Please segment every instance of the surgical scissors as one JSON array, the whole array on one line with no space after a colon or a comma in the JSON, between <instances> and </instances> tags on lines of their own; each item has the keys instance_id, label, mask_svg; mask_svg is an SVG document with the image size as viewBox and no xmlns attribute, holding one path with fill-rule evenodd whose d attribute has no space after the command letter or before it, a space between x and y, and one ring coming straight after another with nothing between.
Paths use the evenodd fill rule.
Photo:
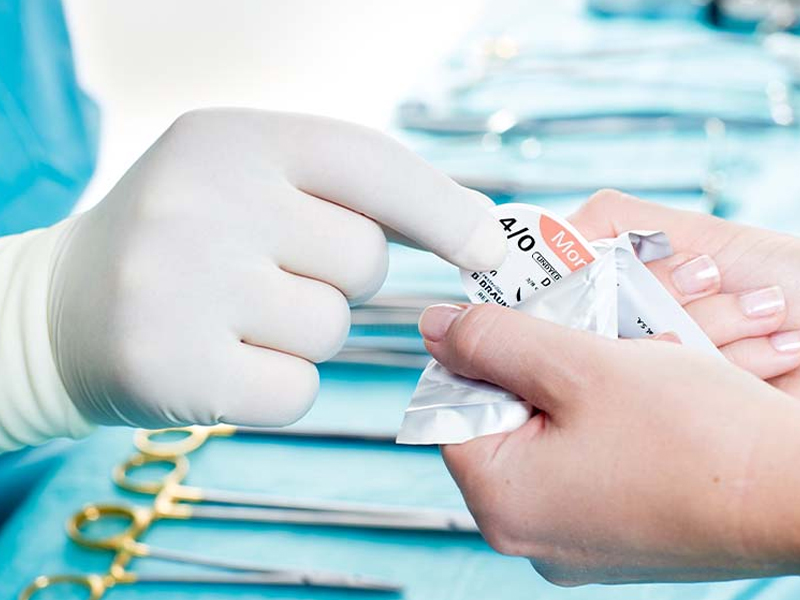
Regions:
<instances>
[{"instance_id":1,"label":"surgical scissors","mask_svg":"<svg viewBox=\"0 0 800 600\"><path fill-rule=\"evenodd\" d=\"M417 295L378 295L365 304L354 307L351 311L351 322L352 326L365 325L390 326L395 325L411 325L416 328L419 317L425 308L433 304L466 302L465 296L444 295L429 296Z\"/></svg>"},{"instance_id":2,"label":"surgical scissors","mask_svg":"<svg viewBox=\"0 0 800 600\"><path fill-rule=\"evenodd\" d=\"M394 348L388 349L350 346L344 348L328 362L344 364L370 365L406 369L423 370L431 360L430 354L412 349L402 350ZM387 340L386 345L391 344L392 340Z\"/></svg>"},{"instance_id":3,"label":"surgical scissors","mask_svg":"<svg viewBox=\"0 0 800 600\"><path fill-rule=\"evenodd\" d=\"M350 432L343 430L303 428L264 428L237 426L225 424L211 426L191 426L152 430L138 429L134 435L134 445L141 452L153 457L168 458L189 454L201 446L211 437L230 437L236 435L293 438L310 438L327 441L353 441L382 444L395 444L396 433L364 432ZM180 439L160 440L159 436L180 436Z\"/></svg>"},{"instance_id":4,"label":"surgical scissors","mask_svg":"<svg viewBox=\"0 0 800 600\"><path fill-rule=\"evenodd\" d=\"M601 133L617 135L647 131L687 131L702 130L710 119L722 120L730 129L761 130L795 125L794 119L777 119L773 116L722 116L704 111L691 112L665 109L619 110L589 112L566 115L542 116L519 116L506 109L502 109L490 114L452 114L444 110L437 110L417 100L400 106L398 113L399 125L405 129L452 136L494 133L505 136L562 135Z\"/></svg>"},{"instance_id":5,"label":"surgical scissors","mask_svg":"<svg viewBox=\"0 0 800 600\"><path fill-rule=\"evenodd\" d=\"M376 580L373 584L370 579L345 576L317 576L311 571L276 570L272 572L232 574L139 574L124 570L116 576L110 573L103 575L94 573L86 574L69 574L38 577L19 594L18 600L29 600L37 596L40 591L58 586L80 587L86 589L86 600L99 600L105 596L108 591L118 585L145 584L192 584L282 586L345 589L353 591L371 591L395 594L401 593L402 588L393 584L383 584ZM353 586L347 583L347 579L354 579Z\"/></svg>"},{"instance_id":6,"label":"surgical scissors","mask_svg":"<svg viewBox=\"0 0 800 600\"><path fill-rule=\"evenodd\" d=\"M128 491L155 496L154 508L150 520L163 518L186 519L194 518L233 521L350 527L404 531L463 533L473 534L478 532L477 526L469 513L462 510L455 510L369 504L349 501L309 499L188 486L182 484L189 470L188 460L184 456L166 457L154 457L138 453L113 469L112 478L119 487ZM159 480L138 480L131 475L135 470L158 464L165 465L170 469ZM127 514L132 515L130 509L123 508L116 511L107 507L99 511L98 516Z\"/></svg>"},{"instance_id":7,"label":"surgical scissors","mask_svg":"<svg viewBox=\"0 0 800 600\"><path fill-rule=\"evenodd\" d=\"M335 363L383 366L407 369L424 369L431 358L424 346L423 341L418 332L418 321L423 310L429 305L443 303L465 303L467 298L444 294L432 296L398 294L377 296L367 303L352 309L351 314L352 332L341 351L327 362Z\"/></svg>"},{"instance_id":8,"label":"surgical scissors","mask_svg":"<svg viewBox=\"0 0 800 600\"><path fill-rule=\"evenodd\" d=\"M450 173L451 177L463 186L476 190L491 196L516 196L520 195L539 196L589 195L599 189L609 186L599 181L595 183L549 182L511 178L468 175L461 175ZM628 185L616 185L612 187L624 189L628 193L639 195L644 195L656 193L663 194L701 194L705 192L705 188L702 182L685 181L673 184L649 183L638 183L634 186Z\"/></svg>"},{"instance_id":9,"label":"surgical scissors","mask_svg":"<svg viewBox=\"0 0 800 600\"><path fill-rule=\"evenodd\" d=\"M70 538L81 546L92 549L112 551L116 553L107 574L40 576L19 595L20 600L27 600L43 589L61 585L80 586L89 592L88 600L96 600L104 596L107 591L118 584L151 583L192 583L319 587L396 593L403 589L398 584L374 578L313 570L276 568L250 563L201 556L174 550L155 547L137 540L160 515L156 509L110 505L88 505L68 520L67 531ZM126 569L132 559L146 557L168 562L197 565L231 572L218 574L139 575ZM103 537L96 537L87 533L86 527L105 518L124 519L130 524L122 531Z\"/></svg>"}]
</instances>

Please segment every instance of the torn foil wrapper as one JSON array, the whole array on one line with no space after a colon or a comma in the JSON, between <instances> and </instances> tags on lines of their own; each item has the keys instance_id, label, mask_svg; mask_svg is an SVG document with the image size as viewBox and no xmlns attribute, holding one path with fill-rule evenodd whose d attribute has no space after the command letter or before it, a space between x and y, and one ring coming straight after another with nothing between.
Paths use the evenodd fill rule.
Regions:
<instances>
[{"instance_id":1,"label":"torn foil wrapper","mask_svg":"<svg viewBox=\"0 0 800 600\"><path fill-rule=\"evenodd\" d=\"M643 263L671 256L672 250L666 235L660 232L634 232L625 233L614 239L599 240L591 244L599 255L593 262L513 307L535 317L612 338L638 338L670 331L677 334L684 345L719 354L718 350L704 333ZM515 430L531 417L531 406L512 393L491 384L461 377L450 372L435 361L431 361L423 373L404 417L396 442L402 444L442 444L461 443L479 436Z\"/></svg>"}]
</instances>

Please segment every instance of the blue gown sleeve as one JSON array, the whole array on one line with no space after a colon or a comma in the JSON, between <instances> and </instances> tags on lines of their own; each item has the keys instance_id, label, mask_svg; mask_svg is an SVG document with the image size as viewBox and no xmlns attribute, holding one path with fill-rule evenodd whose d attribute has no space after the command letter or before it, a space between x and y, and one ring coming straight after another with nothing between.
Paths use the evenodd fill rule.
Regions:
<instances>
[{"instance_id":1,"label":"blue gown sleeve","mask_svg":"<svg viewBox=\"0 0 800 600\"><path fill-rule=\"evenodd\" d=\"M67 216L91 177L96 161L98 141L98 108L84 92L77 81L67 27L60 0L0 0L0 236L49 225Z\"/></svg>"}]
</instances>

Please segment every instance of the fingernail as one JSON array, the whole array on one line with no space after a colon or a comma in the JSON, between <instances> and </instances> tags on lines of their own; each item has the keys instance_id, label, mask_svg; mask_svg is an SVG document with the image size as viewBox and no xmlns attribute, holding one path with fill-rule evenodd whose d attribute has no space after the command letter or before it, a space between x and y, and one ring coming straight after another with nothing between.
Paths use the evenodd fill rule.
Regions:
<instances>
[{"instance_id":1,"label":"fingernail","mask_svg":"<svg viewBox=\"0 0 800 600\"><path fill-rule=\"evenodd\" d=\"M779 286L772 286L745 293L739 296L740 307L742 311L747 317L754 318L758 318L771 316L785 309L785 299L782 290Z\"/></svg>"},{"instance_id":2,"label":"fingernail","mask_svg":"<svg viewBox=\"0 0 800 600\"><path fill-rule=\"evenodd\" d=\"M419 331L426 340L434 342L441 341L445 336L453 321L464 311L463 307L450 304L439 304L427 307L422 314L419 323Z\"/></svg>"},{"instance_id":3,"label":"fingernail","mask_svg":"<svg viewBox=\"0 0 800 600\"><path fill-rule=\"evenodd\" d=\"M682 264L672 271L672 281L676 288L684 295L693 295L708 291L716 287L720 280L720 274L716 265L709 255L701 255Z\"/></svg>"},{"instance_id":4,"label":"fingernail","mask_svg":"<svg viewBox=\"0 0 800 600\"><path fill-rule=\"evenodd\" d=\"M771 335L769 339L774 348L779 352L792 353L800 352L800 331L788 331L786 332L781 332Z\"/></svg>"}]
</instances>

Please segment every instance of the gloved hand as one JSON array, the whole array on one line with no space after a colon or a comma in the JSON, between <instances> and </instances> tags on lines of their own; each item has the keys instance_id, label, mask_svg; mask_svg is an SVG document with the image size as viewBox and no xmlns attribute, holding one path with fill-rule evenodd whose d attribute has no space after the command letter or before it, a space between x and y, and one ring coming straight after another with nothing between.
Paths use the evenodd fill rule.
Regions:
<instances>
[{"instance_id":1,"label":"gloved hand","mask_svg":"<svg viewBox=\"0 0 800 600\"><path fill-rule=\"evenodd\" d=\"M498 267L505 255L505 238L488 209L492 202L478 193L462 188L391 139L366 128L316 117L236 109L194 111L181 117L134 165L103 202L89 212L42 235L51 251L39 253L53 267L46 291L51 350L66 395L54 401L58 386L33 402L62 417L72 403L83 418L95 423L156 427L192 423L210 424L221 422L267 426L287 424L304 415L315 397L319 382L315 363L331 358L343 344L349 329L349 304L365 301L380 288L388 269L387 236L427 248L458 266L480 270ZM71 413L72 427L46 420L20 444L82 428Z\"/></svg>"}]
</instances>

